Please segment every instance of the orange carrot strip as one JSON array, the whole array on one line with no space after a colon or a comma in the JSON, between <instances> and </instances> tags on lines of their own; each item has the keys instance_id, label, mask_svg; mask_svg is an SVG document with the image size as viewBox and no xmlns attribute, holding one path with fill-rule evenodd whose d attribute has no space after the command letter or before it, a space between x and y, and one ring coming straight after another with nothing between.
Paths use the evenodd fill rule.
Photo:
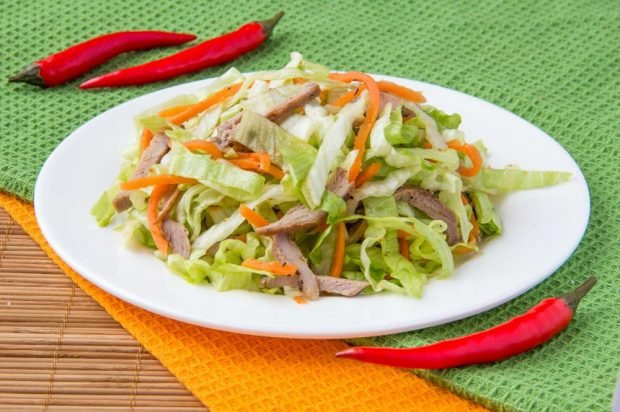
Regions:
<instances>
[{"instance_id":1,"label":"orange carrot strip","mask_svg":"<svg viewBox=\"0 0 620 412\"><path fill-rule=\"evenodd\" d=\"M204 111L230 97L237 93L241 86L241 83L236 83L225 88L213 94L207 98L189 107L183 111L169 118L170 122L174 124L179 125L192 118Z\"/></svg>"},{"instance_id":2,"label":"orange carrot strip","mask_svg":"<svg viewBox=\"0 0 620 412\"><path fill-rule=\"evenodd\" d=\"M191 106L193 105L191 104L186 104L182 105L171 107L164 109L158 113L159 116L165 118L170 117L182 112Z\"/></svg>"},{"instance_id":3,"label":"orange carrot strip","mask_svg":"<svg viewBox=\"0 0 620 412\"><path fill-rule=\"evenodd\" d=\"M270 223L258 213L253 210L244 204L240 204L239 211L242 217L244 217L254 228L258 228L266 226Z\"/></svg>"},{"instance_id":4,"label":"orange carrot strip","mask_svg":"<svg viewBox=\"0 0 620 412\"><path fill-rule=\"evenodd\" d=\"M122 190L134 190L144 188L149 186L158 185L183 184L184 183L192 184L197 183L197 179L188 178L179 176L163 175L158 175L154 176L148 176L134 179L121 183L120 186Z\"/></svg>"},{"instance_id":5,"label":"orange carrot strip","mask_svg":"<svg viewBox=\"0 0 620 412\"><path fill-rule=\"evenodd\" d=\"M284 264L280 262L267 262L261 261L254 259L249 259L242 262L241 266L249 268L258 270L271 272L275 275L286 276L294 275L297 271L297 267L292 264Z\"/></svg>"},{"instance_id":6,"label":"orange carrot strip","mask_svg":"<svg viewBox=\"0 0 620 412\"><path fill-rule=\"evenodd\" d=\"M259 161L259 166L262 171L268 171L271 165L271 159L267 153L250 153L240 152L236 154L240 158L251 158Z\"/></svg>"},{"instance_id":7,"label":"orange carrot strip","mask_svg":"<svg viewBox=\"0 0 620 412\"><path fill-rule=\"evenodd\" d=\"M381 164L379 162L375 162L370 164L367 168L360 173L355 182L356 188L361 186L368 181L369 181L379 172L381 168Z\"/></svg>"},{"instance_id":8,"label":"orange carrot strip","mask_svg":"<svg viewBox=\"0 0 620 412\"><path fill-rule=\"evenodd\" d=\"M242 158L226 159L227 161L236 166L246 170L258 170L260 167L259 163L257 160L247 157Z\"/></svg>"},{"instance_id":9,"label":"orange carrot strip","mask_svg":"<svg viewBox=\"0 0 620 412\"><path fill-rule=\"evenodd\" d=\"M265 172L268 174L274 177L275 179L280 180L284 177L285 174L284 173L281 169L273 165L270 165L269 169Z\"/></svg>"},{"instance_id":10,"label":"orange carrot strip","mask_svg":"<svg viewBox=\"0 0 620 412\"><path fill-rule=\"evenodd\" d=\"M256 154L259 158L259 166L262 171L269 171L271 166L271 160L268 154L266 153L258 153Z\"/></svg>"},{"instance_id":11,"label":"orange carrot strip","mask_svg":"<svg viewBox=\"0 0 620 412\"><path fill-rule=\"evenodd\" d=\"M380 90L391 93L406 100L417 103L422 103L426 102L426 100L422 93L394 83L386 81L378 81L377 84Z\"/></svg>"},{"instance_id":12,"label":"orange carrot strip","mask_svg":"<svg viewBox=\"0 0 620 412\"><path fill-rule=\"evenodd\" d=\"M346 73L332 73L329 75L330 79L343 82L361 81L365 84L369 92L370 98L365 119L359 129L354 142L354 148L359 151L349 173L349 181L353 183L356 179L360 172L366 146L367 140L373 125L378 115L380 99L380 91L376 83L372 77L360 72L348 72Z\"/></svg>"},{"instance_id":13,"label":"orange carrot strip","mask_svg":"<svg viewBox=\"0 0 620 412\"><path fill-rule=\"evenodd\" d=\"M202 140L191 140L183 143L186 148L192 151L198 150L206 152L210 154L213 159L217 159L222 158L223 154L217 146L213 143L208 141Z\"/></svg>"},{"instance_id":14,"label":"orange carrot strip","mask_svg":"<svg viewBox=\"0 0 620 412\"><path fill-rule=\"evenodd\" d=\"M332 265L330 271L330 275L336 277L341 277L342 271L344 264L346 235L346 231L345 222L338 223L337 231L336 244Z\"/></svg>"},{"instance_id":15,"label":"orange carrot strip","mask_svg":"<svg viewBox=\"0 0 620 412\"><path fill-rule=\"evenodd\" d=\"M298 295L296 296L294 296L293 299L297 304L304 304L308 303L308 301L304 296Z\"/></svg>"},{"instance_id":16,"label":"orange carrot strip","mask_svg":"<svg viewBox=\"0 0 620 412\"><path fill-rule=\"evenodd\" d=\"M158 250L164 254L168 254L169 248L169 244L164 235L162 230L161 223L158 218L159 213L158 206L162 198L167 194L169 190L174 188L174 185L169 185L163 184L155 186L148 200L147 207L147 224Z\"/></svg>"},{"instance_id":17,"label":"orange carrot strip","mask_svg":"<svg viewBox=\"0 0 620 412\"><path fill-rule=\"evenodd\" d=\"M227 159L230 163L236 166L245 170L252 171L263 171L268 174L279 180L281 180L284 176L284 172L280 169L274 165L270 165L268 170L262 170L260 163L258 160L251 158L239 158L235 159Z\"/></svg>"},{"instance_id":18,"label":"orange carrot strip","mask_svg":"<svg viewBox=\"0 0 620 412\"><path fill-rule=\"evenodd\" d=\"M472 244L473 243L475 244L480 233L480 229L476 218L472 212L472 214L470 218L470 222L472 225L472 229L469 234L468 243Z\"/></svg>"},{"instance_id":19,"label":"orange carrot strip","mask_svg":"<svg viewBox=\"0 0 620 412\"><path fill-rule=\"evenodd\" d=\"M153 137L153 134L148 129L144 128L143 129L140 138L140 152L143 152L149 145Z\"/></svg>"},{"instance_id":20,"label":"orange carrot strip","mask_svg":"<svg viewBox=\"0 0 620 412\"><path fill-rule=\"evenodd\" d=\"M360 95L362 91L366 89L366 85L361 85L361 86L342 95L336 100L332 103L331 104L335 106L342 107L350 102Z\"/></svg>"},{"instance_id":21,"label":"orange carrot strip","mask_svg":"<svg viewBox=\"0 0 620 412\"><path fill-rule=\"evenodd\" d=\"M401 255L407 259L410 259L410 253L409 244L407 240L403 238L399 238L398 240L399 244L399 250Z\"/></svg>"},{"instance_id":22,"label":"orange carrot strip","mask_svg":"<svg viewBox=\"0 0 620 412\"><path fill-rule=\"evenodd\" d=\"M412 236L411 234L403 230L397 230L397 237L400 239L407 239Z\"/></svg>"},{"instance_id":23,"label":"orange carrot strip","mask_svg":"<svg viewBox=\"0 0 620 412\"><path fill-rule=\"evenodd\" d=\"M472 166L468 168L461 166L458 171L463 176L470 177L475 175L480 172L482 165L483 160L479 152L475 146L470 144L462 144L456 140L452 140L447 143L448 147L464 154L471 160Z\"/></svg>"}]
</instances>

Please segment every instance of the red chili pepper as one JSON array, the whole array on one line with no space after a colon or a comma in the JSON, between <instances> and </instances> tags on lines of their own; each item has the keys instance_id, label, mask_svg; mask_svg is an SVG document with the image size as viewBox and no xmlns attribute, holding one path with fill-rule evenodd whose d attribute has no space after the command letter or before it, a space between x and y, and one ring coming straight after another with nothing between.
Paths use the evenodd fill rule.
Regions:
<instances>
[{"instance_id":1,"label":"red chili pepper","mask_svg":"<svg viewBox=\"0 0 620 412\"><path fill-rule=\"evenodd\" d=\"M561 297L545 299L524 314L492 328L469 335L414 348L405 348L355 347L337 353L336 356L349 358L374 363L406 368L429 369L438 369L498 361L511 357L543 344L568 326L582 297L596 284L596 278L592 277L576 289Z\"/></svg>"},{"instance_id":2,"label":"red chili pepper","mask_svg":"<svg viewBox=\"0 0 620 412\"><path fill-rule=\"evenodd\" d=\"M10 78L9 82L23 82L44 87L56 86L75 78L93 68L124 52L185 43L195 39L196 35L158 31L126 31L107 34L80 43L40 60L29 66L20 73Z\"/></svg>"},{"instance_id":3,"label":"red chili pepper","mask_svg":"<svg viewBox=\"0 0 620 412\"><path fill-rule=\"evenodd\" d=\"M270 19L262 21L247 23L237 30L215 38L207 40L194 46L169 56L140 65L123 69L96 77L81 84L79 88L86 89L104 87L115 87L144 84L171 78L228 62L260 46L268 37L284 13L280 12Z\"/></svg>"}]
</instances>

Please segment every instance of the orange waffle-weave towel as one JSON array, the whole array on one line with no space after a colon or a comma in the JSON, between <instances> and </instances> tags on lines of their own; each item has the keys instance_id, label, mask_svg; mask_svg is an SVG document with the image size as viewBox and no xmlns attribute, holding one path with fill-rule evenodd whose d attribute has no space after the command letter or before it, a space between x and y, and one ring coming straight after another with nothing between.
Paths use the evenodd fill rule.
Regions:
<instances>
[{"instance_id":1,"label":"orange waffle-weave towel","mask_svg":"<svg viewBox=\"0 0 620 412\"><path fill-rule=\"evenodd\" d=\"M484 411L481 407L406 371L334 358L334 353L346 347L344 342L333 340L304 340L265 338L217 331L187 324L156 315L128 304L101 290L77 274L55 254L45 240L36 222L32 205L0 192L0 204L65 272L73 280L156 357L199 399L213 411L247 410L252 411L342 410L361 411L397 410L416 411Z\"/></svg>"}]
</instances>

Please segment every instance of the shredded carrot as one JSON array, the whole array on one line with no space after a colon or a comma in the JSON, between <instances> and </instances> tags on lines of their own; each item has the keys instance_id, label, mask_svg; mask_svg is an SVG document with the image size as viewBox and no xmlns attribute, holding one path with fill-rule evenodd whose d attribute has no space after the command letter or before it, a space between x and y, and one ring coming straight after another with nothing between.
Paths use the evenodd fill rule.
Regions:
<instances>
[{"instance_id":1,"label":"shredded carrot","mask_svg":"<svg viewBox=\"0 0 620 412\"><path fill-rule=\"evenodd\" d=\"M293 78L293 84L303 84L307 82L307 80L302 78Z\"/></svg>"},{"instance_id":2,"label":"shredded carrot","mask_svg":"<svg viewBox=\"0 0 620 412\"><path fill-rule=\"evenodd\" d=\"M407 259L410 259L410 255L409 244L407 240L403 238L399 238L398 240L399 242L399 246L400 254Z\"/></svg>"},{"instance_id":3,"label":"shredded carrot","mask_svg":"<svg viewBox=\"0 0 620 412\"><path fill-rule=\"evenodd\" d=\"M159 112L158 115L161 117L165 117L165 118L173 116L183 111L192 105L190 104L183 104L185 105L181 105L167 108Z\"/></svg>"},{"instance_id":4,"label":"shredded carrot","mask_svg":"<svg viewBox=\"0 0 620 412\"><path fill-rule=\"evenodd\" d=\"M202 140L191 140L183 143L186 148L192 151L200 150L209 153L213 159L217 159L222 158L223 154L217 146L213 143L208 141Z\"/></svg>"},{"instance_id":5,"label":"shredded carrot","mask_svg":"<svg viewBox=\"0 0 620 412\"><path fill-rule=\"evenodd\" d=\"M247 240L247 234L241 234L243 235L239 235L234 238L237 240L241 240L239 241L246 242Z\"/></svg>"},{"instance_id":6,"label":"shredded carrot","mask_svg":"<svg viewBox=\"0 0 620 412\"><path fill-rule=\"evenodd\" d=\"M336 277L341 277L342 271L344 264L345 251L346 241L346 227L344 221L338 224L337 230L336 245L334 253L334 257L330 271L330 275Z\"/></svg>"},{"instance_id":7,"label":"shredded carrot","mask_svg":"<svg viewBox=\"0 0 620 412\"><path fill-rule=\"evenodd\" d=\"M407 239L412 236L411 235L411 234L403 230L397 230L397 237L400 239Z\"/></svg>"},{"instance_id":8,"label":"shredded carrot","mask_svg":"<svg viewBox=\"0 0 620 412\"><path fill-rule=\"evenodd\" d=\"M266 173L272 176L276 179L279 180L283 179L285 174L284 173L282 170L277 167L273 165L272 165L268 168L270 169L266 171Z\"/></svg>"},{"instance_id":9,"label":"shredded carrot","mask_svg":"<svg viewBox=\"0 0 620 412\"><path fill-rule=\"evenodd\" d=\"M447 143L448 147L464 154L471 160L472 166L468 168L463 166L460 167L458 171L462 176L471 177L475 175L480 172L482 165L482 158L479 152L475 146L471 144L462 144L456 140L452 140Z\"/></svg>"},{"instance_id":10,"label":"shredded carrot","mask_svg":"<svg viewBox=\"0 0 620 412\"><path fill-rule=\"evenodd\" d=\"M425 149L432 149L432 147L433 147L431 143L427 141L428 142L423 143L422 147Z\"/></svg>"},{"instance_id":11,"label":"shredded carrot","mask_svg":"<svg viewBox=\"0 0 620 412\"><path fill-rule=\"evenodd\" d=\"M332 103L330 104L335 106L342 107L350 102L356 98L360 95L362 91L366 89L366 85L362 85L356 89L351 90L346 93L345 93Z\"/></svg>"},{"instance_id":12,"label":"shredded carrot","mask_svg":"<svg viewBox=\"0 0 620 412\"><path fill-rule=\"evenodd\" d=\"M148 129L144 128L143 129L140 138L140 152L143 152L149 145L153 137L153 134Z\"/></svg>"},{"instance_id":13,"label":"shredded carrot","mask_svg":"<svg viewBox=\"0 0 620 412\"><path fill-rule=\"evenodd\" d=\"M261 162L255 159L249 158L238 158L236 159L226 159L231 163L240 168L251 171L263 171L268 174L279 180L281 180L284 176L284 172L276 166L272 165L269 166L268 170L261 170Z\"/></svg>"},{"instance_id":14,"label":"shredded carrot","mask_svg":"<svg viewBox=\"0 0 620 412\"><path fill-rule=\"evenodd\" d=\"M241 83L236 83L225 88L213 94L207 98L189 107L183 111L169 118L170 121L174 124L179 125L192 118L204 111L230 97L237 93L241 86Z\"/></svg>"},{"instance_id":15,"label":"shredded carrot","mask_svg":"<svg viewBox=\"0 0 620 412\"><path fill-rule=\"evenodd\" d=\"M426 102L426 100L422 93L394 83L386 81L378 81L377 84L380 90L383 91L388 92L406 100L416 103L422 103Z\"/></svg>"},{"instance_id":16,"label":"shredded carrot","mask_svg":"<svg viewBox=\"0 0 620 412\"><path fill-rule=\"evenodd\" d=\"M297 304L304 304L308 303L308 300L304 297L300 295L296 295L298 296L294 296L293 299Z\"/></svg>"},{"instance_id":17,"label":"shredded carrot","mask_svg":"<svg viewBox=\"0 0 620 412\"><path fill-rule=\"evenodd\" d=\"M249 259L242 262L241 266L253 269L270 272L275 275L286 276L294 275L297 271L297 267L292 264L283 263L275 261L271 262L260 261L255 259Z\"/></svg>"},{"instance_id":18,"label":"shredded carrot","mask_svg":"<svg viewBox=\"0 0 620 412\"><path fill-rule=\"evenodd\" d=\"M465 194L466 193L461 193L461 199L463 204L465 205L469 205L469 200Z\"/></svg>"},{"instance_id":19,"label":"shredded carrot","mask_svg":"<svg viewBox=\"0 0 620 412\"><path fill-rule=\"evenodd\" d=\"M258 213L253 210L244 204L240 204L239 211L242 217L244 217L254 228L258 228L266 226L270 223Z\"/></svg>"},{"instance_id":20,"label":"shredded carrot","mask_svg":"<svg viewBox=\"0 0 620 412\"><path fill-rule=\"evenodd\" d=\"M381 168L381 164L378 162L373 162L365 169L360 173L355 182L356 188L361 186L368 181L369 181L379 172Z\"/></svg>"},{"instance_id":21,"label":"shredded carrot","mask_svg":"<svg viewBox=\"0 0 620 412\"><path fill-rule=\"evenodd\" d=\"M161 222L158 218L159 212L158 207L161 200L169 191L174 188L174 185L169 185L164 184L155 186L148 200L147 207L147 224L152 236L158 250L164 254L167 254L169 250L169 244L162 231Z\"/></svg>"},{"instance_id":22,"label":"shredded carrot","mask_svg":"<svg viewBox=\"0 0 620 412\"><path fill-rule=\"evenodd\" d=\"M242 152L237 154L239 158L249 158L254 159L259 161L259 166L260 170L265 171L269 171L271 164L271 159L268 153L248 153Z\"/></svg>"},{"instance_id":23,"label":"shredded carrot","mask_svg":"<svg viewBox=\"0 0 620 412\"><path fill-rule=\"evenodd\" d=\"M370 99L366 113L365 119L359 129L354 142L354 147L358 152L354 162L349 173L349 181L354 183L361 170L362 162L364 155L367 140L373 125L378 115L380 100L380 91L376 83L372 77L360 72L348 72L346 73L332 73L329 75L330 79L343 82L362 81L369 91Z\"/></svg>"},{"instance_id":24,"label":"shredded carrot","mask_svg":"<svg viewBox=\"0 0 620 412\"><path fill-rule=\"evenodd\" d=\"M468 243L473 244L475 244L480 233L480 229L476 218L472 212L472 214L470 218L470 222L472 225L472 229L469 234Z\"/></svg>"},{"instance_id":25,"label":"shredded carrot","mask_svg":"<svg viewBox=\"0 0 620 412\"><path fill-rule=\"evenodd\" d=\"M196 179L188 178L179 176L163 175L157 175L153 176L149 176L137 178L121 183L120 186L122 190L134 190L144 188L149 186L158 185L183 184L183 183L192 184L198 183Z\"/></svg>"}]
</instances>

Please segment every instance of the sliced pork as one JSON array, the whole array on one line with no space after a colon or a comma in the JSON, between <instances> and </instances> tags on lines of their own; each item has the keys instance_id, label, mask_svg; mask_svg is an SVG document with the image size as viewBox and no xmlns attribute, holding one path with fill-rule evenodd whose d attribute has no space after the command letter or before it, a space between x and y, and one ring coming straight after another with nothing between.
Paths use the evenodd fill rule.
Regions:
<instances>
[{"instance_id":1,"label":"sliced pork","mask_svg":"<svg viewBox=\"0 0 620 412\"><path fill-rule=\"evenodd\" d=\"M217 130L217 134L212 140L220 149L220 150L224 151L231 146L234 140L234 136L237 127L241 121L241 114L237 114L237 115L228 120L220 125Z\"/></svg>"},{"instance_id":2,"label":"sliced pork","mask_svg":"<svg viewBox=\"0 0 620 412\"><path fill-rule=\"evenodd\" d=\"M349 297L355 296L361 293L369 284L369 283L365 281L349 280L349 279L326 276L316 276L317 284L318 282L319 291L324 293ZM277 276L273 278L265 277L261 279L261 286L267 288L298 287L299 283L299 278L296 274L292 276Z\"/></svg>"},{"instance_id":3,"label":"sliced pork","mask_svg":"<svg viewBox=\"0 0 620 412\"><path fill-rule=\"evenodd\" d=\"M159 163L164 156L169 150L169 138L163 133L159 133L154 136L149 145L143 152L136 168L129 179L133 179L143 177L147 175L151 166ZM131 191L120 191L112 201L112 203L118 213L119 213L131 207L130 195Z\"/></svg>"},{"instance_id":4,"label":"sliced pork","mask_svg":"<svg viewBox=\"0 0 620 412\"><path fill-rule=\"evenodd\" d=\"M288 233L315 226L323 222L327 216L327 213L321 210L311 210L302 204L299 204L290 209L280 220L263 227L255 229L259 235L271 235L277 233ZM344 198L348 196L354 186L349 182L346 170L341 168L337 168L327 185L327 189Z\"/></svg>"},{"instance_id":5,"label":"sliced pork","mask_svg":"<svg viewBox=\"0 0 620 412\"><path fill-rule=\"evenodd\" d=\"M256 232L261 235L272 235L278 233L288 233L312 227L322 223L327 215L323 210L311 210L302 204L299 204L288 210L286 214L279 220L266 226L256 229Z\"/></svg>"},{"instance_id":6,"label":"sliced pork","mask_svg":"<svg viewBox=\"0 0 620 412\"><path fill-rule=\"evenodd\" d=\"M189 258L191 249L188 232L184 226L176 221L166 218L162 224L162 228L164 236L169 243L173 253L181 255L185 258Z\"/></svg>"},{"instance_id":7,"label":"sliced pork","mask_svg":"<svg viewBox=\"0 0 620 412\"><path fill-rule=\"evenodd\" d=\"M306 297L311 300L318 300L319 290L317 280L315 275L312 271L298 246L286 233L280 233L273 236L273 254L276 259L283 263L295 265L298 270L301 285L301 289Z\"/></svg>"},{"instance_id":8,"label":"sliced pork","mask_svg":"<svg viewBox=\"0 0 620 412\"><path fill-rule=\"evenodd\" d=\"M423 212L432 219L437 220L441 220L445 222L447 226L446 235L447 233L447 244L453 245L461 241L461 235L457 218L451 210L437 199L431 192L421 188L411 187L402 187L395 192L394 199L404 201Z\"/></svg>"},{"instance_id":9,"label":"sliced pork","mask_svg":"<svg viewBox=\"0 0 620 412\"><path fill-rule=\"evenodd\" d=\"M268 288L280 288L284 287L299 288L299 275L293 275L291 276L282 276L268 277L266 276L261 278L261 287Z\"/></svg>"},{"instance_id":10,"label":"sliced pork","mask_svg":"<svg viewBox=\"0 0 620 412\"><path fill-rule=\"evenodd\" d=\"M340 295L348 297L355 296L361 293L369 284L368 282L328 276L317 276L317 279L320 291L330 294Z\"/></svg>"},{"instance_id":11,"label":"sliced pork","mask_svg":"<svg viewBox=\"0 0 620 412\"><path fill-rule=\"evenodd\" d=\"M265 117L273 122L278 124L285 120L292 112L294 110L303 106L319 96L321 90L317 83L307 83L300 92L292 96L292 97L271 109L265 116Z\"/></svg>"}]
</instances>

